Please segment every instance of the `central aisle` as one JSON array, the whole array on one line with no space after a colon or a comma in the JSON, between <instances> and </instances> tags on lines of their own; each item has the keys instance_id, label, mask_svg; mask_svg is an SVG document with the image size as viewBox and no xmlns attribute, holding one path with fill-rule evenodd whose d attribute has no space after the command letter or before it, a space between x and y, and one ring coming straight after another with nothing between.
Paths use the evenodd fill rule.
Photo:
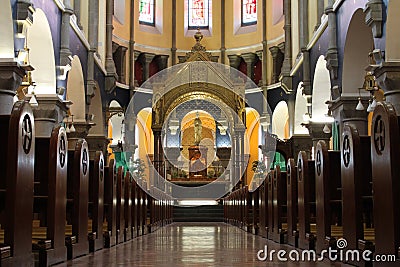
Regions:
<instances>
[{"instance_id":1,"label":"central aisle","mask_svg":"<svg viewBox=\"0 0 400 267\"><path fill-rule=\"evenodd\" d=\"M329 261L315 263L273 262L257 260L257 252L268 245L268 250L292 249L292 247L275 243L258 236L253 235L230 225L222 223L175 223L150 234L139 237L129 242L117 246L110 249L104 249L95 253L57 266L102 266L106 267L117 266L160 266L164 267L187 266L239 266L243 267L248 266L332 266Z\"/></svg>"}]
</instances>

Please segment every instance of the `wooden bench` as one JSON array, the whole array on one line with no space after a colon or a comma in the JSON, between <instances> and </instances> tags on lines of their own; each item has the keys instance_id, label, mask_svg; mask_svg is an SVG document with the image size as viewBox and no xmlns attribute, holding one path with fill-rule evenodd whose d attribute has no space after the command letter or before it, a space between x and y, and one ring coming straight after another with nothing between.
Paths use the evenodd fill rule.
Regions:
<instances>
[{"instance_id":1,"label":"wooden bench","mask_svg":"<svg viewBox=\"0 0 400 267\"><path fill-rule=\"evenodd\" d=\"M4 231L0 247L0 266L33 266L32 241L32 225L33 203L34 177L35 135L35 125L32 110L27 102L19 101L14 104L10 115L0 115L0 138L4 141L4 145L0 147L0 169L2 170L0 174L0 221L1 227Z\"/></svg>"},{"instance_id":2,"label":"wooden bench","mask_svg":"<svg viewBox=\"0 0 400 267\"><path fill-rule=\"evenodd\" d=\"M375 234L375 253L380 254L393 254L399 256L400 240L400 211L399 207L400 199L400 140L399 118L396 114L394 107L389 103L385 102L380 102L374 110L371 128L371 153L372 167L373 197L373 203ZM396 262L395 266L399 266L399 262Z\"/></svg>"},{"instance_id":3,"label":"wooden bench","mask_svg":"<svg viewBox=\"0 0 400 267\"><path fill-rule=\"evenodd\" d=\"M58 125L52 132L50 138L36 137L35 166L34 201L34 215L39 219L33 222L32 242L34 251L39 255L35 257L39 266L47 266L66 261L67 257L67 249L65 245L66 198L67 190L67 167L68 163L67 152L67 136L64 128Z\"/></svg>"},{"instance_id":4,"label":"wooden bench","mask_svg":"<svg viewBox=\"0 0 400 267\"><path fill-rule=\"evenodd\" d=\"M132 221L131 210L131 205L132 207L131 198L131 190L132 184L131 180L133 179L129 171L127 171L124 178L124 216L125 220L124 233L124 242L128 241L132 239L132 226L131 219Z\"/></svg>"},{"instance_id":5,"label":"wooden bench","mask_svg":"<svg viewBox=\"0 0 400 267\"><path fill-rule=\"evenodd\" d=\"M88 230L88 204L89 192L88 188L89 184L89 152L87 143L83 138L77 141L74 150L68 150L68 168L67 191L67 218L68 224L72 227L71 232L66 228L67 259L71 259L88 254L89 253Z\"/></svg>"},{"instance_id":6,"label":"wooden bench","mask_svg":"<svg viewBox=\"0 0 400 267\"><path fill-rule=\"evenodd\" d=\"M274 216L273 194L274 170L270 170L267 174L267 179L266 177L267 183L266 182L267 188L267 198L268 196L267 203L267 212L268 216L267 225L267 238L272 240L273 238L273 230L275 225Z\"/></svg>"},{"instance_id":7,"label":"wooden bench","mask_svg":"<svg viewBox=\"0 0 400 267\"><path fill-rule=\"evenodd\" d=\"M297 168L295 160L293 158L289 158L287 166L287 243L293 246L298 247L298 234L297 230L298 216L297 217L298 211L298 207L297 202L298 204L297 181Z\"/></svg>"},{"instance_id":8,"label":"wooden bench","mask_svg":"<svg viewBox=\"0 0 400 267\"><path fill-rule=\"evenodd\" d=\"M117 196L116 191L116 168L114 159L111 159L108 166L105 167L104 196L104 217L106 221L107 228L104 232L104 246L108 248L113 247L116 243L117 230L116 227L116 200Z\"/></svg>"},{"instance_id":9,"label":"wooden bench","mask_svg":"<svg viewBox=\"0 0 400 267\"><path fill-rule=\"evenodd\" d=\"M124 242L125 225L124 206L124 199L125 201L124 194L124 169L121 165L117 170L116 185L116 227L117 231L116 242L118 244Z\"/></svg>"},{"instance_id":10,"label":"wooden bench","mask_svg":"<svg viewBox=\"0 0 400 267\"><path fill-rule=\"evenodd\" d=\"M272 200L273 210L273 220L274 222L272 230L272 239L276 242L281 243L285 243L286 238L287 234L287 224L283 226L283 223L286 223L287 215L287 195L286 176L286 172L282 172L279 165L276 165L274 170L273 177L273 196Z\"/></svg>"},{"instance_id":11,"label":"wooden bench","mask_svg":"<svg viewBox=\"0 0 400 267\"><path fill-rule=\"evenodd\" d=\"M103 228L104 210L104 159L102 151L96 151L94 160L90 160L89 185L89 213L91 221L90 225L89 234L89 251L92 252L102 249L104 246Z\"/></svg>"},{"instance_id":12,"label":"wooden bench","mask_svg":"<svg viewBox=\"0 0 400 267\"><path fill-rule=\"evenodd\" d=\"M342 162L341 166L342 178L343 218L343 235L347 242L347 249L358 249L367 246L373 250L373 243L375 238L374 231L372 227L372 182L371 149L371 138L368 136L360 136L355 128L351 126L345 126L343 130L342 139L342 151L341 156Z\"/></svg>"},{"instance_id":13,"label":"wooden bench","mask_svg":"<svg viewBox=\"0 0 400 267\"><path fill-rule=\"evenodd\" d=\"M268 195L266 189L267 191L267 187L266 185L267 179L264 179L264 180L261 184L258 190L259 190L259 235L266 238L267 236L267 223L268 219L267 206L267 201L268 201L267 197Z\"/></svg>"},{"instance_id":14,"label":"wooden bench","mask_svg":"<svg viewBox=\"0 0 400 267\"><path fill-rule=\"evenodd\" d=\"M298 155L297 173L298 199L298 237L299 241L298 242L299 248L304 249L315 249L315 236L311 230L311 225L314 221L313 218L315 218L315 165L314 160L308 160L306 152L300 151Z\"/></svg>"},{"instance_id":15,"label":"wooden bench","mask_svg":"<svg viewBox=\"0 0 400 267\"><path fill-rule=\"evenodd\" d=\"M331 226L342 226L342 220L341 179L340 156L340 151L334 151L328 150L327 144L323 140L319 140L316 147L315 158L316 202L316 224L317 228L316 245L316 249L317 253L321 253L321 251L336 246L336 240L343 235L342 230Z\"/></svg>"}]
</instances>

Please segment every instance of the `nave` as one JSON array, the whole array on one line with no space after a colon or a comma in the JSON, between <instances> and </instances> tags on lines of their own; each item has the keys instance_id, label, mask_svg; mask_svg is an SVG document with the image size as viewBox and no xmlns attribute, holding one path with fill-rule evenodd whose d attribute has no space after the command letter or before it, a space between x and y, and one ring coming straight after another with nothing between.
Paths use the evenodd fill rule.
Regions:
<instances>
[{"instance_id":1,"label":"nave","mask_svg":"<svg viewBox=\"0 0 400 267\"><path fill-rule=\"evenodd\" d=\"M240 266L242 267L251 266L333 266L326 258L323 262L314 263L298 262L277 262L259 261L256 253L267 245L269 251L273 249L278 250L282 249L289 251L292 247L285 245L281 245L256 235L253 235L231 225L223 223L203 223L197 222L187 223L174 223L158 230L150 234L142 236L131 241L116 246L107 250L102 250L91 254L56 266L93 266L100 267L105 266L109 267L120 266L155 266L159 267L184 266ZM350 266L342 264L341 266Z\"/></svg>"}]
</instances>

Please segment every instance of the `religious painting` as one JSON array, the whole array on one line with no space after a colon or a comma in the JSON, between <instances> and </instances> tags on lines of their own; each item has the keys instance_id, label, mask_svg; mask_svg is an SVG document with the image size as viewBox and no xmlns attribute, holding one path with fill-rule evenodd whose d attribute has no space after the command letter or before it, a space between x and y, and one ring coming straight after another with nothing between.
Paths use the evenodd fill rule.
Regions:
<instances>
[{"instance_id":1,"label":"religious painting","mask_svg":"<svg viewBox=\"0 0 400 267\"><path fill-rule=\"evenodd\" d=\"M242 0L242 25L252 25L257 23L257 0Z\"/></svg>"},{"instance_id":2,"label":"religious painting","mask_svg":"<svg viewBox=\"0 0 400 267\"><path fill-rule=\"evenodd\" d=\"M209 1L207 0L189 0L189 6L188 4L189 13L188 11L189 17L189 28L195 29L196 28L208 28L209 24Z\"/></svg>"},{"instance_id":3,"label":"religious painting","mask_svg":"<svg viewBox=\"0 0 400 267\"><path fill-rule=\"evenodd\" d=\"M139 23L141 24L145 24L149 25L154 26L155 22L154 14L155 10L154 11L155 7L154 0L140 0L139 7Z\"/></svg>"}]
</instances>

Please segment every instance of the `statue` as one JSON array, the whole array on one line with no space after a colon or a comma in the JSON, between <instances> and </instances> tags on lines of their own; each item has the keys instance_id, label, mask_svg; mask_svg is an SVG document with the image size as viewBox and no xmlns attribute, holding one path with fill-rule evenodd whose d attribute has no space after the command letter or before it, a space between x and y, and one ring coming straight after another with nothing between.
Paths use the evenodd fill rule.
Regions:
<instances>
[{"instance_id":1,"label":"statue","mask_svg":"<svg viewBox=\"0 0 400 267\"><path fill-rule=\"evenodd\" d=\"M194 121L194 143L195 145L199 145L202 138L202 123L199 117L199 115L197 112L197 116Z\"/></svg>"}]
</instances>

